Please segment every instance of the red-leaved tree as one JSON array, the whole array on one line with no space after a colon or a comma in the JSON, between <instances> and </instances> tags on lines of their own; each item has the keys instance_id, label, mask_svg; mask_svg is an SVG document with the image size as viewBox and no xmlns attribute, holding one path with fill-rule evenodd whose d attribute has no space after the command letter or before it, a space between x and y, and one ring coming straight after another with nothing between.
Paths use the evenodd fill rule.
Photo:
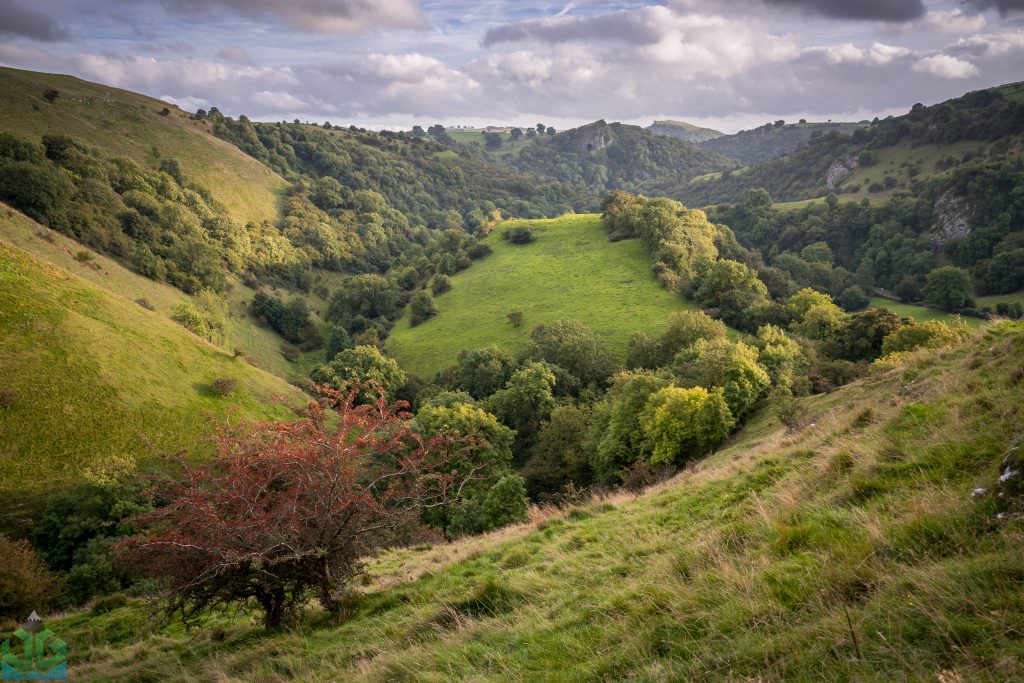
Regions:
<instances>
[{"instance_id":1,"label":"red-leaved tree","mask_svg":"<svg viewBox=\"0 0 1024 683\"><path fill-rule=\"evenodd\" d=\"M253 599L263 608L267 627L279 626L285 614L315 594L327 609L335 609L349 582L360 570L360 560L389 542L396 528L415 521L425 509L448 504L475 473L446 468L454 456L470 445L470 440L447 436L427 440L413 431L403 404L388 405L382 396L374 405L353 406L352 396L318 386L323 399L309 403L300 419L287 422L252 422L218 429L216 457L202 464L183 464L180 474L158 480L153 491L165 504L135 520L146 531L121 543L125 556L165 587L169 610L188 619L213 606Z\"/></svg>"}]
</instances>

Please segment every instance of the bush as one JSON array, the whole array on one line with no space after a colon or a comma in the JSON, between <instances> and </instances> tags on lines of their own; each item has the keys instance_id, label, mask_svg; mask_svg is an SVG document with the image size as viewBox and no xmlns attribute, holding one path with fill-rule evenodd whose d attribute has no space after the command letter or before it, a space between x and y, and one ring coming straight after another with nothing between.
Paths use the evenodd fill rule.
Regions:
<instances>
[{"instance_id":1,"label":"bush","mask_svg":"<svg viewBox=\"0 0 1024 683\"><path fill-rule=\"evenodd\" d=\"M0 391L0 408L8 408L13 406L17 397L17 393L12 390L4 389Z\"/></svg>"},{"instance_id":2,"label":"bush","mask_svg":"<svg viewBox=\"0 0 1024 683\"><path fill-rule=\"evenodd\" d=\"M519 309L508 312L507 318L510 325L515 328L519 328L523 325L524 319L524 312Z\"/></svg>"},{"instance_id":3,"label":"bush","mask_svg":"<svg viewBox=\"0 0 1024 683\"><path fill-rule=\"evenodd\" d=\"M135 300L138 305L150 311L155 311L155 307L145 298L139 298Z\"/></svg>"},{"instance_id":4,"label":"bush","mask_svg":"<svg viewBox=\"0 0 1024 683\"><path fill-rule=\"evenodd\" d=\"M218 378L213 381L212 386L214 393L219 396L226 396L233 392L237 385L237 380L234 378Z\"/></svg>"},{"instance_id":5,"label":"bush","mask_svg":"<svg viewBox=\"0 0 1024 683\"><path fill-rule=\"evenodd\" d=\"M531 243L536 239L532 230L526 227L514 227L503 231L502 236L508 242L519 245Z\"/></svg>"},{"instance_id":6,"label":"bush","mask_svg":"<svg viewBox=\"0 0 1024 683\"><path fill-rule=\"evenodd\" d=\"M410 322L411 326L416 326L437 315L438 311L430 295L424 291L420 291L415 294L410 304Z\"/></svg>"},{"instance_id":7,"label":"bush","mask_svg":"<svg viewBox=\"0 0 1024 683\"><path fill-rule=\"evenodd\" d=\"M440 274L435 276L432 282L431 289L433 295L437 296L451 290L451 281L449 277L442 274Z\"/></svg>"},{"instance_id":8,"label":"bush","mask_svg":"<svg viewBox=\"0 0 1024 683\"><path fill-rule=\"evenodd\" d=\"M0 534L0 583L0 618L23 620L34 610L45 610L54 602L61 592L61 586L58 580L46 567L26 541L14 541Z\"/></svg>"},{"instance_id":9,"label":"bush","mask_svg":"<svg viewBox=\"0 0 1024 683\"><path fill-rule=\"evenodd\" d=\"M481 242L477 242L467 250L467 254L471 259L476 260L483 258L491 254L492 250L490 246Z\"/></svg>"}]
</instances>

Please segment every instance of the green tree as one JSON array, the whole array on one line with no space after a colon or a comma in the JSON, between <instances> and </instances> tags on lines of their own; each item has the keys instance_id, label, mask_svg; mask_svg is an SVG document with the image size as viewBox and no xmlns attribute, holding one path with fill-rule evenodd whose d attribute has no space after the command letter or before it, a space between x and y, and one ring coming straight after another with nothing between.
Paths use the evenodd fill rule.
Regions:
<instances>
[{"instance_id":1,"label":"green tree","mask_svg":"<svg viewBox=\"0 0 1024 683\"><path fill-rule=\"evenodd\" d=\"M330 362L340 352L353 346L353 341L351 336L342 325L336 324L331 327L331 330L327 340L325 356L325 361Z\"/></svg>"},{"instance_id":2,"label":"green tree","mask_svg":"<svg viewBox=\"0 0 1024 683\"><path fill-rule=\"evenodd\" d=\"M832 342L827 345L827 349L834 357L854 362L874 360L882 354L884 339L903 326L913 322L909 319L902 319L894 313L885 308L876 308L850 315L843 329Z\"/></svg>"},{"instance_id":3,"label":"green tree","mask_svg":"<svg viewBox=\"0 0 1024 683\"><path fill-rule=\"evenodd\" d=\"M683 388L677 387L666 387L651 395L643 411L640 421L645 435L651 445L651 464L674 463L699 456L721 443L728 435L735 423L721 388L717 387L709 391L702 387Z\"/></svg>"},{"instance_id":4,"label":"green tree","mask_svg":"<svg viewBox=\"0 0 1024 683\"><path fill-rule=\"evenodd\" d=\"M542 494L559 492L570 482L577 486L587 486L591 478L586 442L590 426L587 411L577 406L563 405L553 409L548 419L542 425L530 457L523 469L528 491L534 498Z\"/></svg>"},{"instance_id":5,"label":"green tree","mask_svg":"<svg viewBox=\"0 0 1024 683\"><path fill-rule=\"evenodd\" d=\"M768 292L767 287L758 278L755 272L742 263L726 259L722 259L711 265L699 278L695 298L702 307L717 309L722 320L734 327L745 329L750 327L749 310L756 305L767 300Z\"/></svg>"},{"instance_id":6,"label":"green tree","mask_svg":"<svg viewBox=\"0 0 1024 683\"><path fill-rule=\"evenodd\" d=\"M381 320L388 321L397 317L400 310L401 293L398 286L383 276L371 274L348 276L333 294L327 312L327 319L342 325L353 334L357 334L369 327L372 321Z\"/></svg>"},{"instance_id":7,"label":"green tree","mask_svg":"<svg viewBox=\"0 0 1024 683\"><path fill-rule=\"evenodd\" d=\"M510 353L497 347L492 347L487 349L465 350L459 353L457 366L454 373L456 386L466 391L475 399L482 400L505 386L515 369L515 362Z\"/></svg>"},{"instance_id":8,"label":"green tree","mask_svg":"<svg viewBox=\"0 0 1024 683\"><path fill-rule=\"evenodd\" d=\"M928 273L925 286L923 291L926 302L931 306L947 311L954 311L973 305L971 275L964 269L951 266L944 266L935 269Z\"/></svg>"},{"instance_id":9,"label":"green tree","mask_svg":"<svg viewBox=\"0 0 1024 683\"><path fill-rule=\"evenodd\" d=\"M740 419L748 413L769 388L771 381L769 374L758 362L758 350L741 342L732 342L726 339L701 340L679 353L674 360L673 367L680 384L689 387L721 387L724 391L724 396L733 417Z\"/></svg>"},{"instance_id":10,"label":"green tree","mask_svg":"<svg viewBox=\"0 0 1024 683\"><path fill-rule=\"evenodd\" d=\"M904 325L886 335L883 341L881 354L885 356L896 353L907 352L922 348L944 348L956 345L966 338L968 334L967 326L961 323L951 326L939 321L927 321L922 323Z\"/></svg>"},{"instance_id":11,"label":"green tree","mask_svg":"<svg viewBox=\"0 0 1024 683\"><path fill-rule=\"evenodd\" d=\"M542 421L546 419L556 404L553 393L556 377L545 363L529 362L513 373L503 389L496 392L486 400L486 406L507 425L520 432L532 435L536 433Z\"/></svg>"},{"instance_id":12,"label":"green tree","mask_svg":"<svg viewBox=\"0 0 1024 683\"><path fill-rule=\"evenodd\" d=\"M340 352L329 362L314 369L311 374L312 381L318 384L325 384L344 392L356 391L356 403L367 404L375 402L378 396L377 386L382 390L388 400L392 400L407 378L394 359L384 356L376 346L360 345Z\"/></svg>"},{"instance_id":13,"label":"green tree","mask_svg":"<svg viewBox=\"0 0 1024 683\"><path fill-rule=\"evenodd\" d=\"M758 329L755 342L758 349L758 362L768 373L772 387L792 390L798 378L806 373L809 363L800 345L786 334L782 328L772 325L765 325Z\"/></svg>"},{"instance_id":14,"label":"green tree","mask_svg":"<svg viewBox=\"0 0 1024 683\"><path fill-rule=\"evenodd\" d=\"M548 325L539 325L532 330L525 354L527 358L546 361L562 368L578 380L581 386L598 385L614 372L616 363L613 355L585 324L579 321L558 320Z\"/></svg>"},{"instance_id":15,"label":"green tree","mask_svg":"<svg viewBox=\"0 0 1024 683\"><path fill-rule=\"evenodd\" d=\"M421 290L414 295L410 304L410 326L416 326L437 315L438 311L429 293Z\"/></svg>"},{"instance_id":16,"label":"green tree","mask_svg":"<svg viewBox=\"0 0 1024 683\"><path fill-rule=\"evenodd\" d=\"M649 397L655 392L669 385L669 380L646 371L619 373L612 378L610 386L603 400L595 406L589 444L591 463L596 479L603 483L615 483L629 466L638 461L649 458L650 446L646 439L640 422L640 418Z\"/></svg>"}]
</instances>

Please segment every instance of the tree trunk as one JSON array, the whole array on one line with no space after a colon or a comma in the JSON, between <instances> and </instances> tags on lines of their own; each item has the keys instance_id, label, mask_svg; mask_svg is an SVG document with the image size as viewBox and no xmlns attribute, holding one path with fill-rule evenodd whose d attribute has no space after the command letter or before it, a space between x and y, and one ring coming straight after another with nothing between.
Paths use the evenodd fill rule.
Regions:
<instances>
[{"instance_id":1,"label":"tree trunk","mask_svg":"<svg viewBox=\"0 0 1024 683\"><path fill-rule=\"evenodd\" d=\"M283 589L277 589L260 597L260 602L265 614L265 627L269 629L279 627L283 620L284 612L285 594Z\"/></svg>"}]
</instances>

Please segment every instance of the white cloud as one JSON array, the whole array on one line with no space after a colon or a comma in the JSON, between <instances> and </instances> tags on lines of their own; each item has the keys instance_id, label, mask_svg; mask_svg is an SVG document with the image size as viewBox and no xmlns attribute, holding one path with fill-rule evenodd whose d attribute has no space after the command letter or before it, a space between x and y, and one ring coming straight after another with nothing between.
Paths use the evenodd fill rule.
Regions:
<instances>
[{"instance_id":1,"label":"white cloud","mask_svg":"<svg viewBox=\"0 0 1024 683\"><path fill-rule=\"evenodd\" d=\"M306 102L287 92L281 91L271 91L265 90L254 93L249 97L250 101L257 105L266 111L277 112L299 112L306 111L308 106Z\"/></svg>"},{"instance_id":2,"label":"white cloud","mask_svg":"<svg viewBox=\"0 0 1024 683\"><path fill-rule=\"evenodd\" d=\"M928 74L942 79L963 79L978 75L978 68L970 62L950 55L941 54L921 58L914 63L912 67L915 72Z\"/></svg>"},{"instance_id":3,"label":"white cloud","mask_svg":"<svg viewBox=\"0 0 1024 683\"><path fill-rule=\"evenodd\" d=\"M963 12L960 8L950 10L938 10L928 12L925 16L925 23L931 30L939 32L964 34L982 30L988 24L985 16L981 14L970 14Z\"/></svg>"},{"instance_id":4,"label":"white cloud","mask_svg":"<svg viewBox=\"0 0 1024 683\"><path fill-rule=\"evenodd\" d=\"M1017 29L984 34L978 34L965 38L960 39L950 48L955 51L992 57L1000 57L1016 51L1024 50L1024 29Z\"/></svg>"},{"instance_id":5,"label":"white cloud","mask_svg":"<svg viewBox=\"0 0 1024 683\"><path fill-rule=\"evenodd\" d=\"M415 0L163 0L163 5L173 11L184 13L207 13L219 10L227 10L251 17L272 16L283 20L287 25L302 31L327 34L348 33L358 33L379 28L424 29L429 25Z\"/></svg>"}]
</instances>

